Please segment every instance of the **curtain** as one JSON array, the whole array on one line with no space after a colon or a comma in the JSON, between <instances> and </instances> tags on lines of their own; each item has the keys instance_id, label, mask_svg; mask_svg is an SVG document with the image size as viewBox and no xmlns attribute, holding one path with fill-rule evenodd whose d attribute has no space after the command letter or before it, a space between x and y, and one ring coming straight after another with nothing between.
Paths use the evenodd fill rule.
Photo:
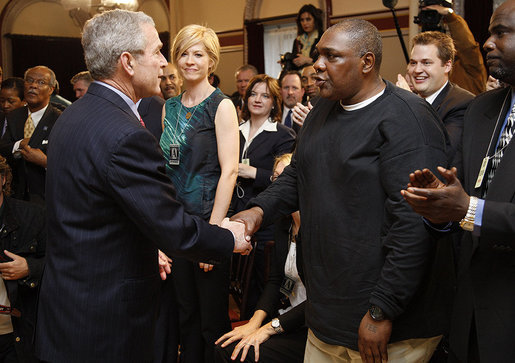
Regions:
<instances>
[{"instance_id":1,"label":"curtain","mask_svg":"<svg viewBox=\"0 0 515 363\"><path fill-rule=\"evenodd\" d=\"M280 55L292 51L293 43L297 35L297 27L295 23L288 23L290 24L272 25L265 25L264 30L264 51L265 73L273 77L278 77L281 71L281 65L277 63L280 59Z\"/></svg>"}]
</instances>

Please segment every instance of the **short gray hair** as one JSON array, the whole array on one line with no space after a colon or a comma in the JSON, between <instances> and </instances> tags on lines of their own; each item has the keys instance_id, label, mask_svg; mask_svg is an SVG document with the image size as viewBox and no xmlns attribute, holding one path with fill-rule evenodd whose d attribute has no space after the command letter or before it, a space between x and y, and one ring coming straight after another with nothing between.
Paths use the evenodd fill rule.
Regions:
<instances>
[{"instance_id":1,"label":"short gray hair","mask_svg":"<svg viewBox=\"0 0 515 363\"><path fill-rule=\"evenodd\" d=\"M344 32L350 41L351 46L359 57L361 57L369 52L375 55L375 62L374 67L376 71L379 71L382 59L382 38L377 28L371 23L362 19L346 19L330 27L326 32L334 31L339 32Z\"/></svg>"},{"instance_id":2,"label":"short gray hair","mask_svg":"<svg viewBox=\"0 0 515 363\"><path fill-rule=\"evenodd\" d=\"M50 82L49 86L52 88L56 88L57 84L56 76L53 70L46 66L42 65L37 65L39 66L32 67L27 69L24 74L24 79L28 78L27 77L27 73L32 70L39 69L37 68L43 69L49 73L50 77Z\"/></svg>"},{"instance_id":3,"label":"short gray hair","mask_svg":"<svg viewBox=\"0 0 515 363\"><path fill-rule=\"evenodd\" d=\"M123 52L128 52L134 55L142 54L146 46L146 40L140 25L147 23L155 26L153 19L149 16L142 12L135 12L123 10L113 10L96 15L85 23L82 35L82 45L84 50L85 62L88 69L93 79L97 80L108 79L112 77L116 70L118 59Z\"/></svg>"}]
</instances>

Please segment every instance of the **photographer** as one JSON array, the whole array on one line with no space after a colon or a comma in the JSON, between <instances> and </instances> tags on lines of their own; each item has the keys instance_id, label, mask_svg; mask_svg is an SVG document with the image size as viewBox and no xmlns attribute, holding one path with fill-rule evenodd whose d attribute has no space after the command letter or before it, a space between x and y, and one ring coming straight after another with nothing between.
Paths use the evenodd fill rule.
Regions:
<instances>
[{"instance_id":1,"label":"photographer","mask_svg":"<svg viewBox=\"0 0 515 363\"><path fill-rule=\"evenodd\" d=\"M429 5L422 8L422 11L432 10L437 12L441 17L444 23L448 26L450 35L454 42L457 52L453 68L450 77L450 81L471 92L476 95L485 91L485 87L487 80L487 75L479 45L476 41L465 20L454 12L452 8L439 5ZM434 29L424 29L424 25L422 20L423 31L428 30L436 30Z\"/></svg>"},{"instance_id":2,"label":"photographer","mask_svg":"<svg viewBox=\"0 0 515 363\"><path fill-rule=\"evenodd\" d=\"M311 4L303 5L298 13L296 21L297 25L297 36L293 44L293 48L291 53L287 53L282 56L280 62L283 68L283 71L294 70L301 70L305 65L312 64L317 60L317 53L316 46L323 32L323 28L322 11Z\"/></svg>"}]
</instances>

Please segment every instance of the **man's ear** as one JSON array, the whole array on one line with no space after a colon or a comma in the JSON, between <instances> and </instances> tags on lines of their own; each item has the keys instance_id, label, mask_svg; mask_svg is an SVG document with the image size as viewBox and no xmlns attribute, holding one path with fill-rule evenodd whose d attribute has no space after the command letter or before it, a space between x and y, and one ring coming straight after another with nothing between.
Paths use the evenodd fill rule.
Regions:
<instances>
[{"instance_id":1,"label":"man's ear","mask_svg":"<svg viewBox=\"0 0 515 363\"><path fill-rule=\"evenodd\" d=\"M128 52L123 52L120 56L120 63L122 67L123 70L128 74L132 76L134 75L133 65L135 61L133 55Z\"/></svg>"},{"instance_id":2,"label":"man's ear","mask_svg":"<svg viewBox=\"0 0 515 363\"><path fill-rule=\"evenodd\" d=\"M444 64L445 72L446 73L450 73L450 72L452 69L452 62L453 61L449 60Z\"/></svg>"},{"instance_id":3,"label":"man's ear","mask_svg":"<svg viewBox=\"0 0 515 363\"><path fill-rule=\"evenodd\" d=\"M366 54L361 57L362 71L364 73L369 73L370 71L374 69L375 63L375 56L372 52L367 52Z\"/></svg>"}]
</instances>

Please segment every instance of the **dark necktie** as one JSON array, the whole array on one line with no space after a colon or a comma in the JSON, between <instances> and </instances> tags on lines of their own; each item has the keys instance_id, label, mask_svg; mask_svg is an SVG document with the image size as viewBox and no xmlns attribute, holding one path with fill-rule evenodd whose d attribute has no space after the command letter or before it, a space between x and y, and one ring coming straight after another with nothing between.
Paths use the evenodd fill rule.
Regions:
<instances>
[{"instance_id":1,"label":"dark necktie","mask_svg":"<svg viewBox=\"0 0 515 363\"><path fill-rule=\"evenodd\" d=\"M511 111L507 121L504 129L501 135L497 146L494 154L492 157L492 164L488 176L487 181L483 195L484 197L487 193L487 189L494 177L496 170L500 163L504 153L504 150L510 142L512 138L514 132L515 110L515 104L511 110Z\"/></svg>"},{"instance_id":2,"label":"dark necktie","mask_svg":"<svg viewBox=\"0 0 515 363\"><path fill-rule=\"evenodd\" d=\"M291 117L292 111L291 109L289 110L284 122L284 125L291 128L292 126L292 121Z\"/></svg>"}]
</instances>

